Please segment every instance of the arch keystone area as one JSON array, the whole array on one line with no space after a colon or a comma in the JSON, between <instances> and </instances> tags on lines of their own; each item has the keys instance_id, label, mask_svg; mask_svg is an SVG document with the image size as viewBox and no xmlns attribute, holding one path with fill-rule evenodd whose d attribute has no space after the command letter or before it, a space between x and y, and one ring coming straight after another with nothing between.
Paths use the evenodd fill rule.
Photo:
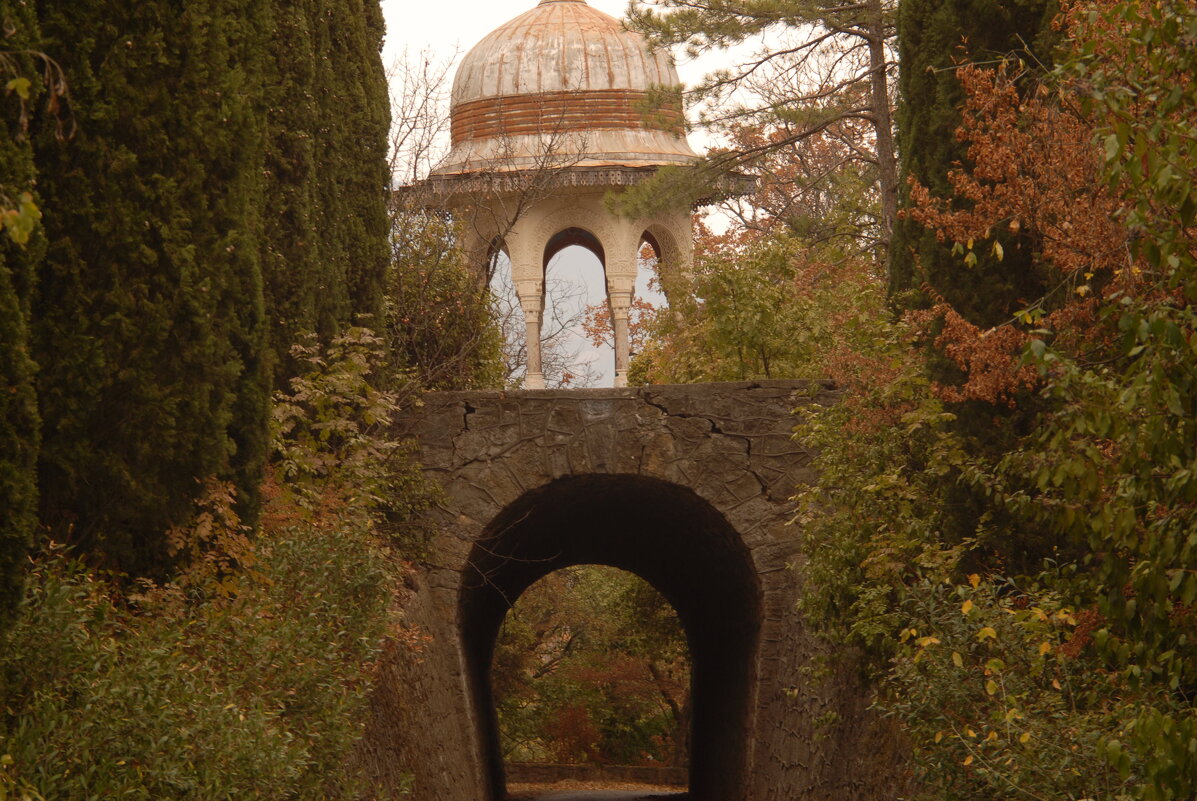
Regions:
<instances>
[{"instance_id":1,"label":"arch keystone area","mask_svg":"<svg viewBox=\"0 0 1197 801\"><path fill-rule=\"evenodd\" d=\"M401 787L407 774L416 775L415 801L499 801L504 781L489 683L489 667L499 626L510 606L528 586L554 570L576 564L605 564L635 573L655 586L677 610L690 642L693 664L693 722L689 796L696 801L889 800L908 777L891 728L867 712L868 698L854 670L831 676L819 670L819 648L795 612L803 580L800 553L802 532L789 524L795 487L813 480L810 451L792 437L796 410L837 402L837 393L826 383L776 381L595 390L432 393L421 409L398 421L396 435L415 438L426 474L444 488L443 500L426 518L433 533L429 553L404 604L405 623L424 638L421 649L396 648L386 658L358 760L381 788Z\"/></svg>"}]
</instances>

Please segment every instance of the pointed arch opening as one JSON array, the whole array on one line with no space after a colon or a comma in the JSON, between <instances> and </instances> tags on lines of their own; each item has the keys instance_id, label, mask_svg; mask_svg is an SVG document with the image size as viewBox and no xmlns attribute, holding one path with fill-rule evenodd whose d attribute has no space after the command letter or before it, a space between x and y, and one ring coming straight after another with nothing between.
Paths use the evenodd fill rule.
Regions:
<instances>
[{"instance_id":1,"label":"pointed arch opening","mask_svg":"<svg viewBox=\"0 0 1197 801\"><path fill-rule=\"evenodd\" d=\"M606 265L606 256L603 244L594 234L582 228L571 227L563 230L552 236L545 245L543 262L546 269L554 257L570 246L576 246L584 248L592 253L599 261L605 271Z\"/></svg>"},{"instance_id":2,"label":"pointed arch opening","mask_svg":"<svg viewBox=\"0 0 1197 801\"><path fill-rule=\"evenodd\" d=\"M615 357L613 343L594 343L585 328L594 308L609 307L606 277L606 252L600 239L591 232L579 227L568 227L548 239L543 251L544 291L542 297L542 342L556 336L557 342L545 350L546 371L560 376L563 386L578 387L610 386L614 375Z\"/></svg>"}]
</instances>

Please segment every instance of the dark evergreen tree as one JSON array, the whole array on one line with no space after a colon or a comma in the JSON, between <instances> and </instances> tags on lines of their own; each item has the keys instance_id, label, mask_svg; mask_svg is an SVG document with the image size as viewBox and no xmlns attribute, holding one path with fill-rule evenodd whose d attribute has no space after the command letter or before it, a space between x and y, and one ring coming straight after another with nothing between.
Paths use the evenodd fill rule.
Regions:
<instances>
[{"instance_id":1,"label":"dark evergreen tree","mask_svg":"<svg viewBox=\"0 0 1197 801\"><path fill-rule=\"evenodd\" d=\"M154 571L166 563L164 531L188 518L201 479L213 476L235 481L251 512L265 452L267 395L262 287L258 261L263 191L260 85L266 78L261 39L267 21L265 0L197 0L183 4L166 0L43 0L40 6L44 48L59 54L70 83L78 135L67 147L56 146L49 131L41 132L37 152L46 216L47 252L34 300L34 354L41 367L38 386L44 428L40 472L42 520L58 536L107 556L113 564L135 572Z\"/></svg>"},{"instance_id":2,"label":"dark evergreen tree","mask_svg":"<svg viewBox=\"0 0 1197 801\"><path fill-rule=\"evenodd\" d=\"M287 351L304 333L317 332L325 341L360 314L377 315L381 307L382 282L389 257L387 208L389 99L380 52L383 24L378 0L275 2L275 18L268 43L274 75L265 88L267 133L266 168L269 178L261 258L278 378L284 381L292 370Z\"/></svg>"},{"instance_id":3,"label":"dark evergreen tree","mask_svg":"<svg viewBox=\"0 0 1197 801\"><path fill-rule=\"evenodd\" d=\"M263 96L266 130L265 169L268 176L261 255L261 261L270 326L269 335L276 360L276 372L284 377L292 372L287 349L305 333L318 332L328 337L346 313L346 302L329 301L343 289L325 273L328 267L323 258L317 142L320 131L320 106L316 83L318 60L313 29L318 3L308 0L291 3L275 0L271 35L266 42L274 67L275 79L266 83Z\"/></svg>"},{"instance_id":4,"label":"dark evergreen tree","mask_svg":"<svg viewBox=\"0 0 1197 801\"><path fill-rule=\"evenodd\" d=\"M378 0L338 0L333 3L317 3L317 89L320 99L321 127L317 142L317 156L321 174L319 190L325 261L331 265L331 278L344 285L350 316L371 315L376 326L382 309L383 284L390 256L388 215L389 173L386 142L390 124L389 92L380 54L385 25ZM340 302L340 292L333 295Z\"/></svg>"},{"instance_id":5,"label":"dark evergreen tree","mask_svg":"<svg viewBox=\"0 0 1197 801\"><path fill-rule=\"evenodd\" d=\"M1056 11L1056 0L902 0L899 13L899 100L897 117L900 166L900 207L910 204L909 178L913 176L939 198L952 196L948 173L954 165L967 163L967 148L956 139L964 97L953 67L961 63L991 60L1007 55L1043 64L1050 62L1051 38L1046 29ZM1019 308L1019 302L1042 296L1040 278L1032 267L1034 243L1025 237L996 231L1005 251L1000 262L991 251L977 251L977 265L968 269L960 255L951 253L953 243L937 241L935 235L905 215L895 227L890 254L890 291L900 305L920 304L923 283L950 301L960 312L978 324L991 325L1002 321Z\"/></svg>"},{"instance_id":6,"label":"dark evergreen tree","mask_svg":"<svg viewBox=\"0 0 1197 801\"><path fill-rule=\"evenodd\" d=\"M0 98L0 201L0 214L6 217L0 228L0 632L8 626L21 594L21 566L36 519L36 462L39 428L34 381L35 367L29 351L28 326L34 271L42 244L39 236L26 242L28 219L19 221L10 215L21 215L22 197L33 192L35 174L32 151L22 119L39 93L35 59L21 54L39 47L37 26L32 6L15 0L0 0L0 84L18 83ZM25 218L35 214L27 202Z\"/></svg>"}]
</instances>

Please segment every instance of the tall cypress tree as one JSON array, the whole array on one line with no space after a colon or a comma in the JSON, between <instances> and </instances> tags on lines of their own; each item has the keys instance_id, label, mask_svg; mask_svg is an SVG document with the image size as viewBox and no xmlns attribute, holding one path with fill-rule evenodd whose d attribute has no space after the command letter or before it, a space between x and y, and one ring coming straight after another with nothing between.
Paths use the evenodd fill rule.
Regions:
<instances>
[{"instance_id":1,"label":"tall cypress tree","mask_svg":"<svg viewBox=\"0 0 1197 801\"><path fill-rule=\"evenodd\" d=\"M39 424L34 383L35 368L29 350L28 327L34 271L42 247L40 237L18 245L27 236L23 227L14 235L9 225L0 225L0 631L6 628L19 601L21 588L21 566L36 519L36 459L39 442ZM19 54L39 48L39 36L32 6L15 0L0 0L0 57L5 68L0 70L0 83L30 81L0 97L0 200L0 214L20 213L23 195L33 193L35 173L32 149L22 120L29 104L38 98L37 72L31 58Z\"/></svg>"},{"instance_id":2,"label":"tall cypress tree","mask_svg":"<svg viewBox=\"0 0 1197 801\"><path fill-rule=\"evenodd\" d=\"M216 476L234 480L251 505L264 457L267 392L263 354L263 301L257 252L263 185L260 107L262 2L195 0L184 5L168 0L43 0L40 7L46 47L60 54L71 85L78 136L66 147L56 147L44 133L37 152L46 211L48 248L34 302L34 353L41 367L38 385L45 434L40 466L42 520L60 536L106 554L114 564L136 572L159 570L166 562L163 531L187 518L201 478Z\"/></svg>"},{"instance_id":3,"label":"tall cypress tree","mask_svg":"<svg viewBox=\"0 0 1197 801\"><path fill-rule=\"evenodd\" d=\"M390 255L387 207L389 176L387 161L387 139L390 123L389 93L380 54L385 25L378 0L339 0L325 5L318 22L318 85L323 98L321 109L322 123L317 152L321 171L321 226L325 231L325 259L332 265L337 279L344 281L351 315L374 315L374 326L380 325L383 285Z\"/></svg>"},{"instance_id":4,"label":"tall cypress tree","mask_svg":"<svg viewBox=\"0 0 1197 801\"><path fill-rule=\"evenodd\" d=\"M910 206L909 177L913 176L940 198L952 195L947 173L956 164L967 165L967 147L956 138L965 96L953 69L960 63L990 60L1008 54L1050 62L1051 37L1045 32L1056 10L1056 0L902 0L899 13L898 49L900 66L897 122L900 165L900 207ZM1032 243L1024 237L1001 233L1005 254L1002 261L978 250L978 264L966 269L961 257L951 254L952 243L939 243L934 234L907 217L896 224L890 255L890 292L896 296L927 283L976 324L992 325L1008 317L1020 301L1043 294L1032 264ZM898 297L898 303L918 303L917 297Z\"/></svg>"},{"instance_id":5,"label":"tall cypress tree","mask_svg":"<svg viewBox=\"0 0 1197 801\"><path fill-rule=\"evenodd\" d=\"M287 350L303 333L316 332L326 339L362 314L377 315L381 307L382 283L390 253L387 216L389 97L380 52L384 24L378 0L294 1L275 0L275 19L268 43L276 75L265 94L267 130L266 168L269 178L262 263L271 327L271 345L279 364L278 378L285 381L290 369Z\"/></svg>"},{"instance_id":6,"label":"tall cypress tree","mask_svg":"<svg viewBox=\"0 0 1197 801\"><path fill-rule=\"evenodd\" d=\"M286 350L306 332L319 332L326 336L335 331L339 317L334 308L345 304L329 301L340 289L330 280L322 253L317 142L320 131L320 106L316 82L317 62L313 24L316 18L314 0L275 0L271 32L266 42L276 80L266 82L263 99L266 130L264 167L268 178L261 249L261 261L269 320L270 345L276 357L276 371L283 378L291 372Z\"/></svg>"}]
</instances>

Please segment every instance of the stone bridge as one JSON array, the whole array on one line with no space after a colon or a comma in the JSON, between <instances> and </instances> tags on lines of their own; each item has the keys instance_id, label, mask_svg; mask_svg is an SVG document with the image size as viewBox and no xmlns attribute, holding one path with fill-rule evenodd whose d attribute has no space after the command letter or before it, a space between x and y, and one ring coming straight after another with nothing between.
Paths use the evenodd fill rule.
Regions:
<instances>
[{"instance_id":1,"label":"stone bridge","mask_svg":"<svg viewBox=\"0 0 1197 801\"><path fill-rule=\"evenodd\" d=\"M693 674L690 793L695 801L893 800L907 776L890 727L870 714L859 676L847 667L829 675L795 610L802 584L801 530L790 524L794 487L811 481L811 453L791 435L801 409L836 402L831 385L800 382L746 383L559 391L433 393L419 411L400 421L398 435L415 438L426 473L444 486L444 502L428 516L434 531L429 560L414 578L406 622L427 635L421 651L399 648L388 656L360 755L363 766L383 789L401 786L404 774L414 775L416 801L501 801L505 783L488 676L498 628L512 603L526 588L552 571L575 564L604 564L630 571L656 587L675 608L689 638Z\"/></svg>"}]
</instances>

